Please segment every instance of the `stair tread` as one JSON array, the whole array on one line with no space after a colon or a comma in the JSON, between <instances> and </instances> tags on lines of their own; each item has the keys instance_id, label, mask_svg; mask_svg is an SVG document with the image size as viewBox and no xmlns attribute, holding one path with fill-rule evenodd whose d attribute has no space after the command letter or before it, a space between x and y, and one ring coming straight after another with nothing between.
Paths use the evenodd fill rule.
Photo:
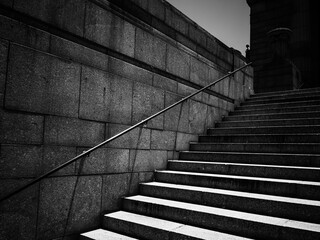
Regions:
<instances>
[{"instance_id":1,"label":"stair tread","mask_svg":"<svg viewBox=\"0 0 320 240\"><path fill-rule=\"evenodd\" d=\"M280 109L278 108L269 108L267 109L247 109L249 110L243 109L236 110L233 112L245 112L249 111L252 112L260 110L268 111L273 109L278 110ZM281 108L282 109L289 109L302 108L302 106L290 106ZM320 105L307 105L303 107L315 108L319 108L320 110Z\"/></svg>"},{"instance_id":2,"label":"stair tread","mask_svg":"<svg viewBox=\"0 0 320 240\"><path fill-rule=\"evenodd\" d=\"M233 115L227 116L227 118L231 117L232 118L246 117L250 117L255 116L255 117L260 116L265 116L286 115L298 115L305 116L303 115L307 112L292 112L286 113L288 112L283 113L279 112L281 113L261 113L253 114ZM307 113L315 114L316 113L320 113L320 111L308 111ZM248 111L255 111L253 110L240 110L237 112L241 112L243 111L247 112ZM303 119L307 119L310 117L306 117ZM302 116L301 118L303 118Z\"/></svg>"},{"instance_id":3,"label":"stair tread","mask_svg":"<svg viewBox=\"0 0 320 240\"><path fill-rule=\"evenodd\" d=\"M320 186L320 182L309 181L299 180L284 179L268 178L245 176L234 175L216 174L208 173L188 172L182 171L164 170L156 170L155 172L184 175L195 176L200 176L224 178L233 179L250 180L263 181L270 182L285 183L292 184L309 185L316 186Z\"/></svg>"},{"instance_id":4,"label":"stair tread","mask_svg":"<svg viewBox=\"0 0 320 240\"><path fill-rule=\"evenodd\" d=\"M274 103L258 104L242 105L239 106L242 107L259 107L257 106L262 107L272 106L275 105L273 106L284 105L289 104L289 105L293 103L297 103L295 102L287 102L283 101L285 102ZM308 106L307 102L308 103L318 102L320 100L308 100L304 101L296 101L303 104L306 103L306 106ZM242 103L247 103L245 102L244 102Z\"/></svg>"},{"instance_id":5,"label":"stair tread","mask_svg":"<svg viewBox=\"0 0 320 240\"><path fill-rule=\"evenodd\" d=\"M148 183L140 183L143 185L156 186L163 187L193 191L211 193L221 194L225 195L241 197L249 198L253 198L261 200L265 200L279 202L308 205L313 206L320 207L320 201L304 199L288 197L279 196L263 194L245 192L241 191L228 190L224 189L211 188L205 187L193 186L177 184L168 183L156 182L150 182Z\"/></svg>"},{"instance_id":6,"label":"stair tread","mask_svg":"<svg viewBox=\"0 0 320 240\"><path fill-rule=\"evenodd\" d=\"M276 225L276 226L293 228L308 231L316 232L320 233L320 224L311 223L293 220L283 218L273 217L262 215L238 211L226 209L213 207L202 205L182 202L158 198L144 196L140 195L130 197L124 198L132 201L146 202L147 203L159 205L164 205L168 207L176 208L181 209L208 214L216 215L229 218L235 218L241 220L271 225Z\"/></svg>"},{"instance_id":7,"label":"stair tread","mask_svg":"<svg viewBox=\"0 0 320 240\"><path fill-rule=\"evenodd\" d=\"M320 147L320 143L279 143L261 143L257 142L253 143L222 143L204 142L190 142L190 144L197 145L225 145L229 146L230 145L259 145L257 146L264 145L293 145L291 146L298 145L308 145L306 146L319 145Z\"/></svg>"},{"instance_id":8,"label":"stair tread","mask_svg":"<svg viewBox=\"0 0 320 240\"><path fill-rule=\"evenodd\" d=\"M97 229L95 230L81 234L82 237L86 237L87 239L102 240L137 240L136 238L132 238L127 236L112 232L107 230L101 229Z\"/></svg>"},{"instance_id":9,"label":"stair tread","mask_svg":"<svg viewBox=\"0 0 320 240\"><path fill-rule=\"evenodd\" d=\"M226 123L249 123L249 122L253 124L256 122L270 122L287 121L297 121L314 120L320 120L320 118L286 118L284 119L274 119L258 120L239 120L231 121L233 120L229 121L220 121L221 124L221 122Z\"/></svg>"},{"instance_id":10,"label":"stair tread","mask_svg":"<svg viewBox=\"0 0 320 240\"><path fill-rule=\"evenodd\" d=\"M171 221L161 219L147 216L128 212L122 211L118 211L104 216L119 219L125 221L129 221L137 224L167 231L184 235L195 237L200 239L209 240L223 239L228 240L244 240L249 238L238 237L237 236L219 232L201 228L192 226Z\"/></svg>"},{"instance_id":11,"label":"stair tread","mask_svg":"<svg viewBox=\"0 0 320 240\"><path fill-rule=\"evenodd\" d=\"M216 136L251 136L320 136L320 133L281 133L277 134L259 133L255 134L245 133L218 133L213 135ZM204 135L199 135L199 137L209 137L214 136L212 135L208 135L202 134Z\"/></svg>"},{"instance_id":12,"label":"stair tread","mask_svg":"<svg viewBox=\"0 0 320 240\"><path fill-rule=\"evenodd\" d=\"M237 166L256 167L260 167L265 168L263 167L274 168L281 168L285 169L285 168L290 169L294 169L313 170L319 170L320 172L320 167L313 167L295 166L278 165L274 165L256 164L252 164L238 163L220 162L215 162L197 161L192 161L192 162L185 160L168 160L168 162L175 162L193 164L199 164L214 165L218 165Z\"/></svg>"},{"instance_id":13,"label":"stair tread","mask_svg":"<svg viewBox=\"0 0 320 240\"><path fill-rule=\"evenodd\" d=\"M294 125L288 125L286 126L256 126L248 127L250 126L244 127L226 127L212 128L208 128L209 130L220 129L248 129L265 128L294 128L292 127L297 128L297 127L301 128L316 127L320 127L320 125L298 125L300 126Z\"/></svg>"}]
</instances>

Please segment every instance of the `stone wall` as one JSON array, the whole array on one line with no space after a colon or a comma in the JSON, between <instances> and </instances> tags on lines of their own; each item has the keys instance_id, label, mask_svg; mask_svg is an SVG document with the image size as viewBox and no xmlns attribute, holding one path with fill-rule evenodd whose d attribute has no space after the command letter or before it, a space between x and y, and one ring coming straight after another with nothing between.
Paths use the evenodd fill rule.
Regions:
<instances>
[{"instance_id":1,"label":"stone wall","mask_svg":"<svg viewBox=\"0 0 320 240\"><path fill-rule=\"evenodd\" d=\"M108 138L182 98L230 71L244 64L244 58L206 32L166 2L158 0L148 1L43 0L0 0L0 107L1 117L0 134L1 148L0 171L0 198L35 178ZM212 89L198 95L149 122L142 128L138 128L89 155L85 160L79 160L4 202L0 203L0 239L60 239L64 235L73 240L78 233L99 227L102 214L119 209L120 197L136 193L139 182L152 180L154 170L166 168L167 159L177 158L179 151L188 149L189 141L196 141L198 135L203 133L237 104L252 93L252 69L248 68L221 82Z\"/></svg>"}]
</instances>

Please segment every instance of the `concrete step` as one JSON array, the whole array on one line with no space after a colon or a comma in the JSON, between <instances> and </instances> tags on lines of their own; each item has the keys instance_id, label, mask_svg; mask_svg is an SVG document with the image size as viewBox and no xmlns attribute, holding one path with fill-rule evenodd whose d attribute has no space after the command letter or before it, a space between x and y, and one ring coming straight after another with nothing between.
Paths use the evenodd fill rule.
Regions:
<instances>
[{"instance_id":1,"label":"concrete step","mask_svg":"<svg viewBox=\"0 0 320 240\"><path fill-rule=\"evenodd\" d=\"M306 134L232 134L208 135L199 136L199 142L226 143L257 143L255 142L264 143L301 143L315 143L320 142L320 133L308 133Z\"/></svg>"},{"instance_id":2,"label":"concrete step","mask_svg":"<svg viewBox=\"0 0 320 240\"><path fill-rule=\"evenodd\" d=\"M300 119L305 118L303 119L310 118L319 118L320 116L320 111L313 111L309 112L303 112L275 113L249 114L247 115L243 114L226 116L226 117L222 120L226 122L229 121L239 121L258 120L262 120L281 119L293 119L298 118Z\"/></svg>"},{"instance_id":3,"label":"concrete step","mask_svg":"<svg viewBox=\"0 0 320 240\"><path fill-rule=\"evenodd\" d=\"M282 197L276 196L234 191L220 189L201 187L183 185L157 182L141 183L140 186L140 191L141 195L191 203L227 209L251 213L276 217L281 217L301 221L320 223L320 201L308 200L303 199Z\"/></svg>"},{"instance_id":4,"label":"concrete step","mask_svg":"<svg viewBox=\"0 0 320 240\"><path fill-rule=\"evenodd\" d=\"M316 105L320 105L320 100L314 100L310 101L305 101L289 102L285 102L266 104L248 104L245 102L241 103L241 105L240 106L235 109L237 110L246 110L265 109L283 108L288 107L295 107L299 106L300 107Z\"/></svg>"},{"instance_id":5,"label":"concrete step","mask_svg":"<svg viewBox=\"0 0 320 240\"><path fill-rule=\"evenodd\" d=\"M155 181L203 187L210 187L222 189L232 190L256 193L290 197L314 200L320 200L320 182L307 181L283 179L264 178L233 175L214 174L191 172L174 171L164 170L155 172Z\"/></svg>"},{"instance_id":6,"label":"concrete step","mask_svg":"<svg viewBox=\"0 0 320 240\"><path fill-rule=\"evenodd\" d=\"M212 152L190 151L183 151L179 153L179 159L183 160L196 161L220 162L239 163L255 164L272 165L300 166L311 167L320 167L320 155L312 154L296 154L262 153L257 153L235 152Z\"/></svg>"},{"instance_id":7,"label":"concrete step","mask_svg":"<svg viewBox=\"0 0 320 240\"><path fill-rule=\"evenodd\" d=\"M320 88L308 88L306 89L288 90L283 91L271 92L258 93L250 96L250 98L261 98L271 96L288 95L297 95L306 94L306 95L310 93L319 92L320 94Z\"/></svg>"},{"instance_id":8,"label":"concrete step","mask_svg":"<svg viewBox=\"0 0 320 240\"><path fill-rule=\"evenodd\" d=\"M137 238L133 238L113 232L102 229L98 229L88 232L84 233L80 235L79 240L91 240L89 239L96 240L134 240L138 240Z\"/></svg>"},{"instance_id":9,"label":"concrete step","mask_svg":"<svg viewBox=\"0 0 320 240\"><path fill-rule=\"evenodd\" d=\"M243 127L264 126L280 126L287 125L291 126L296 125L320 125L320 118L298 118L294 119L280 119L264 120L260 120L240 121L224 121L216 123L215 126L216 128L223 127L221 128L234 127Z\"/></svg>"},{"instance_id":10,"label":"concrete step","mask_svg":"<svg viewBox=\"0 0 320 240\"><path fill-rule=\"evenodd\" d=\"M199 151L222 152L245 152L266 153L295 153L316 154L320 154L320 143L204 143L190 142L190 151Z\"/></svg>"},{"instance_id":11,"label":"concrete step","mask_svg":"<svg viewBox=\"0 0 320 240\"><path fill-rule=\"evenodd\" d=\"M243 127L221 128L210 128L206 131L208 135L219 134L278 134L299 133L320 133L320 125L300 125L296 126L293 125L289 126L272 126L250 127Z\"/></svg>"},{"instance_id":12,"label":"concrete step","mask_svg":"<svg viewBox=\"0 0 320 240\"><path fill-rule=\"evenodd\" d=\"M136 214L131 212L121 211L105 215L103 221L103 226L108 229L122 232L128 235L135 236L140 239L165 240L197 240L201 239L206 240L215 240L219 239L228 240L244 240L249 239L237 236L219 232L184 224L182 223L152 217L144 215Z\"/></svg>"},{"instance_id":13,"label":"concrete step","mask_svg":"<svg viewBox=\"0 0 320 240\"><path fill-rule=\"evenodd\" d=\"M300 107L291 107L266 109L262 109L250 110L251 109L245 110L235 110L234 112L230 112L230 116L246 115L261 114L273 114L277 113L278 114L299 112L301 113L308 112L312 112L316 111L319 112L320 110L320 105L313 105L311 106L306 106L302 108Z\"/></svg>"},{"instance_id":14,"label":"concrete step","mask_svg":"<svg viewBox=\"0 0 320 240\"><path fill-rule=\"evenodd\" d=\"M188 203L144 196L139 196L128 197L123 200L124 209L137 213L164 219L171 221L178 221L183 223L217 231L228 232L226 233L247 237L251 237L257 239L301 239L316 239L320 233L320 225L318 224L297 221L248 213L243 212Z\"/></svg>"},{"instance_id":15,"label":"concrete step","mask_svg":"<svg viewBox=\"0 0 320 240\"><path fill-rule=\"evenodd\" d=\"M314 181L320 181L320 168L312 167L291 166L273 165L251 164L232 163L220 162L191 161L183 160L169 160L167 169L175 171L195 172L206 173L218 174L235 175L241 176L260 177L268 178L289 179L295 180Z\"/></svg>"},{"instance_id":16,"label":"concrete step","mask_svg":"<svg viewBox=\"0 0 320 240\"><path fill-rule=\"evenodd\" d=\"M320 93L318 92L314 92L306 95L307 94L288 95L287 95L267 96L259 98L250 98L245 101L245 105L265 104L275 103L286 102L291 102L306 101L319 100L320 98Z\"/></svg>"}]
</instances>

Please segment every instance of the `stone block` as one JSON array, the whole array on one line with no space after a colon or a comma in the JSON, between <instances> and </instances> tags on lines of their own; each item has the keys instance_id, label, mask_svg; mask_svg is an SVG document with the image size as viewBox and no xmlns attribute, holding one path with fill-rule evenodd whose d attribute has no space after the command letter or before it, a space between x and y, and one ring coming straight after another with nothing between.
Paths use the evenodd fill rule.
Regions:
<instances>
[{"instance_id":1,"label":"stone block","mask_svg":"<svg viewBox=\"0 0 320 240\"><path fill-rule=\"evenodd\" d=\"M71 60L88 66L92 66L104 70L108 70L108 64L109 56L105 54L91 49L84 46L62 38L57 37L52 35L50 43L50 51L51 53Z\"/></svg>"},{"instance_id":2,"label":"stone block","mask_svg":"<svg viewBox=\"0 0 320 240\"><path fill-rule=\"evenodd\" d=\"M104 175L103 178L102 200L102 211L105 212L110 212L114 211L119 210L121 206L121 202L120 199L125 196L127 196L129 192L130 180L130 174L126 173L121 173L123 174L118 174Z\"/></svg>"},{"instance_id":3,"label":"stone block","mask_svg":"<svg viewBox=\"0 0 320 240\"><path fill-rule=\"evenodd\" d=\"M39 186L40 185L36 184L8 199L1 203L0 208L0 239L18 239L24 240L35 239L36 234L37 218L37 212L38 196ZM0 179L0 192L1 198L12 192L13 190L26 184L28 180L16 180L12 179L8 180Z\"/></svg>"},{"instance_id":4,"label":"stone block","mask_svg":"<svg viewBox=\"0 0 320 240\"><path fill-rule=\"evenodd\" d=\"M203 134L205 130L206 117L207 113L207 105L204 104L199 102L194 101L190 101L189 115L189 119L190 133Z\"/></svg>"},{"instance_id":5,"label":"stone block","mask_svg":"<svg viewBox=\"0 0 320 240\"><path fill-rule=\"evenodd\" d=\"M211 53L215 55L217 54L217 44L218 44L215 38L211 37L209 37L211 38L207 37L207 47L206 49Z\"/></svg>"},{"instance_id":6,"label":"stone block","mask_svg":"<svg viewBox=\"0 0 320 240\"><path fill-rule=\"evenodd\" d=\"M110 57L109 64L109 70L110 72L123 77L136 81L151 85L153 76L152 73L136 66L128 63L121 60Z\"/></svg>"},{"instance_id":7,"label":"stone block","mask_svg":"<svg viewBox=\"0 0 320 240\"><path fill-rule=\"evenodd\" d=\"M23 0L16 0L14 3L14 9L53 25L63 29L80 36L83 36L83 29L85 2L81 0L76 0L72 1L66 0L56 1L48 0L44 0L40 2L36 0L25 1Z\"/></svg>"},{"instance_id":8,"label":"stone block","mask_svg":"<svg viewBox=\"0 0 320 240\"><path fill-rule=\"evenodd\" d=\"M80 66L60 59L19 46L13 45L10 51L10 62L8 72L8 76L6 88L5 103L6 107L10 109L20 110L48 114L53 114L65 116L72 116L77 117L78 113L79 90L80 82Z\"/></svg>"},{"instance_id":9,"label":"stone block","mask_svg":"<svg viewBox=\"0 0 320 240\"><path fill-rule=\"evenodd\" d=\"M141 0L130 0L139 6L140 7L144 9L144 10L148 10L148 7L149 1Z\"/></svg>"},{"instance_id":10,"label":"stone block","mask_svg":"<svg viewBox=\"0 0 320 240\"><path fill-rule=\"evenodd\" d=\"M174 80L161 76L157 74L155 74L153 78L153 86L158 87L164 90L173 92L177 92L178 82Z\"/></svg>"},{"instance_id":11,"label":"stone block","mask_svg":"<svg viewBox=\"0 0 320 240\"><path fill-rule=\"evenodd\" d=\"M210 83L209 78L209 66L204 63L193 57L191 57L190 66L190 81L202 86L205 86Z\"/></svg>"},{"instance_id":12,"label":"stone block","mask_svg":"<svg viewBox=\"0 0 320 240\"><path fill-rule=\"evenodd\" d=\"M77 160L77 173L84 174L97 174L114 173L129 172L129 149L116 149L104 148L100 148L89 154L89 156L84 159L82 164L82 160ZM88 149L82 148L78 150L78 154L79 154ZM80 171L79 169L81 165L82 165L82 169Z\"/></svg>"},{"instance_id":13,"label":"stone block","mask_svg":"<svg viewBox=\"0 0 320 240\"><path fill-rule=\"evenodd\" d=\"M71 118L50 116L46 116L45 121L45 125L44 142L47 144L63 145L70 146L93 146L100 143L104 140L105 124L97 122L88 121Z\"/></svg>"},{"instance_id":14,"label":"stone block","mask_svg":"<svg viewBox=\"0 0 320 240\"><path fill-rule=\"evenodd\" d=\"M154 174L153 172L140 172L136 173L131 173L130 178L130 183L128 196L129 194L130 196L139 194L139 184L145 182L150 182L153 180Z\"/></svg>"},{"instance_id":15,"label":"stone block","mask_svg":"<svg viewBox=\"0 0 320 240\"><path fill-rule=\"evenodd\" d=\"M49 146L47 145L43 147L43 151L42 170L41 168L42 174L44 174L52 170L62 164L70 160L75 157L77 152L75 147L53 146ZM75 163L71 163L71 164L54 173L49 176L73 175L75 174Z\"/></svg>"},{"instance_id":16,"label":"stone block","mask_svg":"<svg viewBox=\"0 0 320 240\"><path fill-rule=\"evenodd\" d=\"M70 215L66 232L69 234L83 232L91 230L100 226L101 210L102 200L101 202L102 182L102 176L81 176L78 180L73 201Z\"/></svg>"},{"instance_id":17,"label":"stone block","mask_svg":"<svg viewBox=\"0 0 320 240\"><path fill-rule=\"evenodd\" d=\"M181 83L178 83L178 90L177 92L178 94L183 96L184 97L188 96L194 93L199 90ZM202 94L201 92L195 95L190 99L193 99L198 101L202 101Z\"/></svg>"},{"instance_id":18,"label":"stone block","mask_svg":"<svg viewBox=\"0 0 320 240\"><path fill-rule=\"evenodd\" d=\"M13 178L34 177L39 176L41 172L40 170L41 166L42 158L42 147L38 146L30 145L1 145L0 148L0 174L2 178Z\"/></svg>"},{"instance_id":19,"label":"stone block","mask_svg":"<svg viewBox=\"0 0 320 240\"><path fill-rule=\"evenodd\" d=\"M185 80L189 80L190 72L190 56L185 52L174 47L168 44L167 49L167 66L166 70L171 73L185 79Z\"/></svg>"},{"instance_id":20,"label":"stone block","mask_svg":"<svg viewBox=\"0 0 320 240\"><path fill-rule=\"evenodd\" d=\"M1 38L11 41L46 52L49 51L50 35L49 33L40 30L32 27L21 22L8 18L4 16L0 16L0 25L1 23L0 34Z\"/></svg>"},{"instance_id":21,"label":"stone block","mask_svg":"<svg viewBox=\"0 0 320 240\"><path fill-rule=\"evenodd\" d=\"M167 7L165 13L166 11L165 20L166 24L167 24L176 30L184 35L187 35L188 33L188 24L184 17L179 14L176 10L170 7Z\"/></svg>"},{"instance_id":22,"label":"stone block","mask_svg":"<svg viewBox=\"0 0 320 240\"><path fill-rule=\"evenodd\" d=\"M147 128L142 128L142 130L139 126L138 128L134 129L122 136L109 143L107 146L109 147L116 148L130 148L137 149L135 148L142 149L150 149L150 140L151 130ZM113 124L109 124L109 132L108 136L111 137L129 128L130 127L129 125Z\"/></svg>"},{"instance_id":23,"label":"stone block","mask_svg":"<svg viewBox=\"0 0 320 240\"><path fill-rule=\"evenodd\" d=\"M156 17L164 21L165 19L165 8L164 4L162 0L152 0L154 1L149 1L149 5L148 8L150 13Z\"/></svg>"},{"instance_id":24,"label":"stone block","mask_svg":"<svg viewBox=\"0 0 320 240\"><path fill-rule=\"evenodd\" d=\"M189 24L189 37L193 40L199 44L203 47L206 48L206 43L207 37L204 31L201 29L196 25Z\"/></svg>"},{"instance_id":25,"label":"stone block","mask_svg":"<svg viewBox=\"0 0 320 240\"><path fill-rule=\"evenodd\" d=\"M175 147L176 132L170 131L166 131L152 130L151 133L151 149L162 150L173 150Z\"/></svg>"},{"instance_id":26,"label":"stone block","mask_svg":"<svg viewBox=\"0 0 320 240\"><path fill-rule=\"evenodd\" d=\"M139 83L135 83L133 93L133 123L136 123L156 113L164 108L164 91L145 85ZM148 123L148 127L152 128L163 129L163 120L164 116L162 114L151 120Z\"/></svg>"},{"instance_id":27,"label":"stone block","mask_svg":"<svg viewBox=\"0 0 320 240\"><path fill-rule=\"evenodd\" d=\"M7 65L8 49L8 45L9 45L8 41L2 40L0 40L0 98L2 102L5 90L5 85L7 69ZM2 104L1 105L2 107Z\"/></svg>"},{"instance_id":28,"label":"stone block","mask_svg":"<svg viewBox=\"0 0 320 240\"><path fill-rule=\"evenodd\" d=\"M45 179L40 182L40 194L38 216L37 237L40 239L50 239L56 237L62 236L66 227L68 214L72 207L71 203L77 177L57 177L53 178L49 178Z\"/></svg>"},{"instance_id":29,"label":"stone block","mask_svg":"<svg viewBox=\"0 0 320 240\"><path fill-rule=\"evenodd\" d=\"M198 135L192 134L182 133L178 132L177 134L176 147L176 151L185 151L189 149L189 143L192 141L197 141L198 139Z\"/></svg>"},{"instance_id":30,"label":"stone block","mask_svg":"<svg viewBox=\"0 0 320 240\"><path fill-rule=\"evenodd\" d=\"M41 144L43 141L43 124L44 118L43 116L35 115L22 114L10 112L4 110L0 110L0 139L1 143L20 143L37 144Z\"/></svg>"},{"instance_id":31,"label":"stone block","mask_svg":"<svg viewBox=\"0 0 320 240\"><path fill-rule=\"evenodd\" d=\"M167 164L167 151L159 150L130 150L130 160L131 168L133 172L150 171L165 169Z\"/></svg>"},{"instance_id":32,"label":"stone block","mask_svg":"<svg viewBox=\"0 0 320 240\"><path fill-rule=\"evenodd\" d=\"M137 59L149 64L152 66L165 70L166 62L166 43L159 38L147 32L142 30L139 28L136 32L136 37L135 56Z\"/></svg>"},{"instance_id":33,"label":"stone block","mask_svg":"<svg viewBox=\"0 0 320 240\"><path fill-rule=\"evenodd\" d=\"M189 101L180 104L176 106L164 113L164 129L167 130L187 132L189 132ZM165 100L166 107L177 102L182 99L182 97L174 94L166 93Z\"/></svg>"}]
</instances>

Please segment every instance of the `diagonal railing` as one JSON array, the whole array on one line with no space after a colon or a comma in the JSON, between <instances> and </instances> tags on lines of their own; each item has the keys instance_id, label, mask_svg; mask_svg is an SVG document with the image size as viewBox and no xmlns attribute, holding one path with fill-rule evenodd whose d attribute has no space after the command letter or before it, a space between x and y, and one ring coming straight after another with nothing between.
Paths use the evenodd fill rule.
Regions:
<instances>
[{"instance_id":1,"label":"diagonal railing","mask_svg":"<svg viewBox=\"0 0 320 240\"><path fill-rule=\"evenodd\" d=\"M191 98L201 92L213 86L226 78L247 67L253 63L250 62L239 68L229 73L210 84L206 86L183 98L177 102L167 107L145 119L139 122L125 130L104 141L88 150L82 153L62 164L48 172L42 175L23 186L23 187L19 188L1 199L0 202L1 202L13 196L43 179L65 167L86 156L87 156L94 151L109 143L125 134L138 127L145 124L152 119L163 113L180 104Z\"/></svg>"}]
</instances>

